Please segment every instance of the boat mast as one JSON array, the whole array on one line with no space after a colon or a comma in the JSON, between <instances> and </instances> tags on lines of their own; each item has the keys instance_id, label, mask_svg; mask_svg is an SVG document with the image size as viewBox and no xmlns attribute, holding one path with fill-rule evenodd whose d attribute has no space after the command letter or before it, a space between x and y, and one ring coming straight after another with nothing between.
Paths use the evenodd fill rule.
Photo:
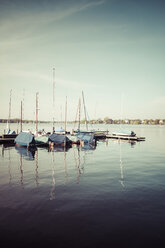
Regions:
<instances>
[{"instance_id":1,"label":"boat mast","mask_svg":"<svg viewBox=\"0 0 165 248\"><path fill-rule=\"evenodd\" d=\"M79 97L79 112L78 125L78 130L80 130L80 124L81 110L81 99Z\"/></svg>"},{"instance_id":2,"label":"boat mast","mask_svg":"<svg viewBox=\"0 0 165 248\"><path fill-rule=\"evenodd\" d=\"M10 131L10 126L11 112L11 100L12 92L12 88L10 91L10 95L9 108L9 116L8 120L9 124L9 129Z\"/></svg>"},{"instance_id":3,"label":"boat mast","mask_svg":"<svg viewBox=\"0 0 165 248\"><path fill-rule=\"evenodd\" d=\"M120 113L120 130L121 128L123 116L123 92L121 95L121 100Z\"/></svg>"},{"instance_id":4,"label":"boat mast","mask_svg":"<svg viewBox=\"0 0 165 248\"><path fill-rule=\"evenodd\" d=\"M20 132L22 132L22 100L21 102L21 114L20 127Z\"/></svg>"},{"instance_id":5,"label":"boat mast","mask_svg":"<svg viewBox=\"0 0 165 248\"><path fill-rule=\"evenodd\" d=\"M67 95L66 97L65 110L65 133L66 135L66 131L67 117Z\"/></svg>"},{"instance_id":6,"label":"boat mast","mask_svg":"<svg viewBox=\"0 0 165 248\"><path fill-rule=\"evenodd\" d=\"M84 107L85 121L87 132L88 130L87 120L86 113L86 109L85 105L84 94L82 90L82 95Z\"/></svg>"},{"instance_id":7,"label":"boat mast","mask_svg":"<svg viewBox=\"0 0 165 248\"><path fill-rule=\"evenodd\" d=\"M79 102L77 106L77 107L75 120L73 129L72 132L74 130L77 122L77 118L79 106Z\"/></svg>"},{"instance_id":8,"label":"boat mast","mask_svg":"<svg viewBox=\"0 0 165 248\"><path fill-rule=\"evenodd\" d=\"M55 131L55 123L54 118L55 104L55 97L54 93L55 89L55 68L53 68L53 134Z\"/></svg>"},{"instance_id":9,"label":"boat mast","mask_svg":"<svg viewBox=\"0 0 165 248\"><path fill-rule=\"evenodd\" d=\"M37 91L36 96L36 136L38 136L38 109L39 111L38 104L38 94L39 94Z\"/></svg>"},{"instance_id":10,"label":"boat mast","mask_svg":"<svg viewBox=\"0 0 165 248\"><path fill-rule=\"evenodd\" d=\"M62 104L60 107L61 119L61 127L62 125Z\"/></svg>"}]
</instances>

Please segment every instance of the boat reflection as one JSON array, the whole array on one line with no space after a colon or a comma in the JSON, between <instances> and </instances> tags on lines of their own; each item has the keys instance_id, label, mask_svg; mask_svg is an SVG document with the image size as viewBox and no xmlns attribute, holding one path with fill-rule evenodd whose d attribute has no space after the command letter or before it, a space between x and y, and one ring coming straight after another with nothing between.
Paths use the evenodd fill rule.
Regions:
<instances>
[{"instance_id":1,"label":"boat reflection","mask_svg":"<svg viewBox=\"0 0 165 248\"><path fill-rule=\"evenodd\" d=\"M84 169L87 162L86 160L97 147L90 144L85 144L83 145L73 145L72 149L66 147L62 147L54 146L52 150L48 147L40 148L36 147L28 149L26 147L16 146L9 148L2 147L2 153L5 159L9 160L8 165L8 171L9 185L19 181L19 186L23 189L25 189L27 184L32 187L36 186L41 191L43 184L47 183L46 184L45 190L49 189L48 190L48 199L52 201L57 198L56 193L57 195L56 188L58 186L66 186L74 181L78 185L84 174ZM12 157L16 156L14 161L10 160L10 154L8 150L12 151ZM13 162L13 166L11 166Z\"/></svg>"},{"instance_id":2,"label":"boat reflection","mask_svg":"<svg viewBox=\"0 0 165 248\"><path fill-rule=\"evenodd\" d=\"M72 147L55 146L51 146L53 147L49 147L48 150L47 148L48 152L65 152L70 151L68 150Z\"/></svg>"},{"instance_id":3,"label":"boat reflection","mask_svg":"<svg viewBox=\"0 0 165 248\"><path fill-rule=\"evenodd\" d=\"M20 155L22 155L22 157L26 160L34 160L35 158L35 153L37 150L37 148L36 147L27 149L26 147L19 146L15 146L15 148Z\"/></svg>"},{"instance_id":4,"label":"boat reflection","mask_svg":"<svg viewBox=\"0 0 165 248\"><path fill-rule=\"evenodd\" d=\"M52 155L51 162L51 187L50 191L49 198L51 201L55 199L55 191L56 183L56 179L55 174L56 176L55 169L56 162L55 157L55 152L61 152L59 153L63 152L64 156L64 169L65 175L64 180L64 184L65 186L68 180L67 163L66 155L68 150L71 148L69 147L62 147L54 146L50 149L49 147L48 152L52 152L51 155Z\"/></svg>"},{"instance_id":5,"label":"boat reflection","mask_svg":"<svg viewBox=\"0 0 165 248\"><path fill-rule=\"evenodd\" d=\"M114 140L109 141L117 144L129 144L133 149L136 144L137 142L138 141L130 140L117 139L115 139L117 140L114 139Z\"/></svg>"},{"instance_id":6,"label":"boat reflection","mask_svg":"<svg viewBox=\"0 0 165 248\"><path fill-rule=\"evenodd\" d=\"M35 178L36 186L40 185L39 184L38 179L39 181L38 172L38 152L37 148L30 148L30 150L25 147L23 147L15 146L15 148L20 156L20 167L19 165L20 173L20 184L24 190L24 175L23 160L32 161L36 160L35 161L36 163L35 172Z\"/></svg>"},{"instance_id":7,"label":"boat reflection","mask_svg":"<svg viewBox=\"0 0 165 248\"><path fill-rule=\"evenodd\" d=\"M13 144L2 144L0 145L2 149L2 157L4 157L5 150L9 150L13 148L12 147L16 146Z\"/></svg>"},{"instance_id":8,"label":"boat reflection","mask_svg":"<svg viewBox=\"0 0 165 248\"><path fill-rule=\"evenodd\" d=\"M95 150L96 149L96 145L92 145L92 144L87 143L82 146L80 146L80 147L82 151L85 150Z\"/></svg>"}]
</instances>

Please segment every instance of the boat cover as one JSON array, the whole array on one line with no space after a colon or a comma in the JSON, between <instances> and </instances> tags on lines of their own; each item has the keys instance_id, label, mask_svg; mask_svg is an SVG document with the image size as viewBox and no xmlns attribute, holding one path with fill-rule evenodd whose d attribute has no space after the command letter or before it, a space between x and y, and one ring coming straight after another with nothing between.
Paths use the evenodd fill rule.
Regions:
<instances>
[{"instance_id":1,"label":"boat cover","mask_svg":"<svg viewBox=\"0 0 165 248\"><path fill-rule=\"evenodd\" d=\"M113 134L118 135L124 135L135 136L136 135L133 131L127 130L121 130L117 132L113 132Z\"/></svg>"},{"instance_id":2,"label":"boat cover","mask_svg":"<svg viewBox=\"0 0 165 248\"><path fill-rule=\"evenodd\" d=\"M57 132L61 133L66 131L62 128L58 128L60 129L55 129L55 133L59 133Z\"/></svg>"},{"instance_id":3,"label":"boat cover","mask_svg":"<svg viewBox=\"0 0 165 248\"><path fill-rule=\"evenodd\" d=\"M20 132L16 138L15 141L16 144L19 145L26 146L33 145L35 144L34 135L32 133L28 132Z\"/></svg>"},{"instance_id":4,"label":"boat cover","mask_svg":"<svg viewBox=\"0 0 165 248\"><path fill-rule=\"evenodd\" d=\"M56 143L54 144L60 144L58 145L65 143L71 143L71 141L67 136L58 134L53 134L49 136L49 141Z\"/></svg>"},{"instance_id":5,"label":"boat cover","mask_svg":"<svg viewBox=\"0 0 165 248\"><path fill-rule=\"evenodd\" d=\"M43 136L36 136L35 139L36 144L47 144L48 143L48 139L49 137L45 135L41 135Z\"/></svg>"},{"instance_id":6,"label":"boat cover","mask_svg":"<svg viewBox=\"0 0 165 248\"><path fill-rule=\"evenodd\" d=\"M9 129L6 134L16 134L16 132L12 130Z\"/></svg>"},{"instance_id":7,"label":"boat cover","mask_svg":"<svg viewBox=\"0 0 165 248\"><path fill-rule=\"evenodd\" d=\"M92 143L94 140L94 135L93 134L89 134L81 133L76 135L79 140L84 141L84 143Z\"/></svg>"},{"instance_id":8,"label":"boat cover","mask_svg":"<svg viewBox=\"0 0 165 248\"><path fill-rule=\"evenodd\" d=\"M93 145L89 143L84 143L84 144L81 148L81 150L95 150L96 149L96 145Z\"/></svg>"}]
</instances>

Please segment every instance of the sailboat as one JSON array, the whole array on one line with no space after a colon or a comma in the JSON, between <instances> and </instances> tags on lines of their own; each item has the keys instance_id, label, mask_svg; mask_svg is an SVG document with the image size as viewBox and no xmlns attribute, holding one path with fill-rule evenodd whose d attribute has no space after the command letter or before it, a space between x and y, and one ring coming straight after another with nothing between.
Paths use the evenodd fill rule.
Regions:
<instances>
[{"instance_id":1,"label":"sailboat","mask_svg":"<svg viewBox=\"0 0 165 248\"><path fill-rule=\"evenodd\" d=\"M34 148L35 146L35 142L34 135L29 131L22 131L22 115L23 117L22 112L22 100L21 102L21 112L20 127L20 132L17 137L16 137L14 141L16 145L17 146L30 148Z\"/></svg>"},{"instance_id":2,"label":"sailboat","mask_svg":"<svg viewBox=\"0 0 165 248\"><path fill-rule=\"evenodd\" d=\"M35 142L34 135L32 133L28 132L20 132L16 138L15 139L15 144L18 146L28 147L27 148L33 147L35 146Z\"/></svg>"},{"instance_id":3,"label":"sailboat","mask_svg":"<svg viewBox=\"0 0 165 248\"><path fill-rule=\"evenodd\" d=\"M48 142L49 134L48 136L44 130L43 130L39 132L38 129L38 109L39 111L38 102L38 94L39 94L37 91L36 96L36 125L35 138L35 142L37 146L48 146Z\"/></svg>"},{"instance_id":4,"label":"sailboat","mask_svg":"<svg viewBox=\"0 0 165 248\"><path fill-rule=\"evenodd\" d=\"M92 134L88 130L87 120L86 116L85 101L84 104L84 109L85 119L86 129L87 129L86 131L82 130L80 130L80 125L81 109L81 100L79 97L78 110L77 108L76 118L77 120L77 113L78 115L78 129L74 131L73 129L74 138L72 138L73 143L75 143L83 145L87 143L91 143L95 142L94 135ZM83 100L84 102L84 96L82 91ZM76 119L75 122L76 124Z\"/></svg>"},{"instance_id":5,"label":"sailboat","mask_svg":"<svg viewBox=\"0 0 165 248\"><path fill-rule=\"evenodd\" d=\"M48 146L48 143L49 135L45 134L42 134L35 136L35 140L36 146Z\"/></svg>"},{"instance_id":6,"label":"sailboat","mask_svg":"<svg viewBox=\"0 0 165 248\"><path fill-rule=\"evenodd\" d=\"M134 137L136 137L136 133L133 131L121 129L122 115L123 101L123 94L121 97L121 111L120 126L120 130L116 132L113 132L112 135L114 136L118 136L122 138L123 137L124 138L125 137L129 137L127 138L131 137L129 138Z\"/></svg>"},{"instance_id":7,"label":"sailboat","mask_svg":"<svg viewBox=\"0 0 165 248\"><path fill-rule=\"evenodd\" d=\"M80 134L87 135L93 135L95 139L104 138L106 138L106 134L108 134L108 130L104 131L106 130L94 130L96 129L89 130L88 127L87 115L87 111L86 109L84 95L83 90L82 92L82 96L84 108L85 120L85 122L86 130L80 130L80 111L81 105L81 101L79 98L79 120L78 129L75 131L74 132L75 134L80 135Z\"/></svg>"},{"instance_id":8,"label":"sailboat","mask_svg":"<svg viewBox=\"0 0 165 248\"><path fill-rule=\"evenodd\" d=\"M49 141L50 143L50 147L51 145L55 146L70 147L72 144L72 142L66 135L67 132L66 131L67 113L67 98L66 96L65 111L65 126L64 133L62 134L56 133L56 132L49 136L48 142Z\"/></svg>"},{"instance_id":9,"label":"sailboat","mask_svg":"<svg viewBox=\"0 0 165 248\"><path fill-rule=\"evenodd\" d=\"M10 129L11 117L11 102L12 90L10 90L10 94L9 109L9 116L7 122L6 131L5 129L4 135L3 133L0 137L0 143L13 143L15 138L17 137L17 136L16 132Z\"/></svg>"},{"instance_id":10,"label":"sailboat","mask_svg":"<svg viewBox=\"0 0 165 248\"><path fill-rule=\"evenodd\" d=\"M9 109L9 115L7 123L7 127L5 131L7 131L5 133L5 137L8 138L12 137L13 138L17 136L16 132L10 129L11 117L11 103L12 89L10 90L10 94Z\"/></svg>"},{"instance_id":11,"label":"sailboat","mask_svg":"<svg viewBox=\"0 0 165 248\"><path fill-rule=\"evenodd\" d=\"M133 131L127 130L121 130L117 132L113 132L112 135L117 136L131 137L135 137L136 135L137 134Z\"/></svg>"}]
</instances>

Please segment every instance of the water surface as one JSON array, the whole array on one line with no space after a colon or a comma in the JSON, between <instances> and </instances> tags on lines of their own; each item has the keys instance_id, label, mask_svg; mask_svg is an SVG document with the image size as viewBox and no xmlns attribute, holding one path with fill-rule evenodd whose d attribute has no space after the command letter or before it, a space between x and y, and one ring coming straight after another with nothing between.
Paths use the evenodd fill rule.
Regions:
<instances>
[{"instance_id":1,"label":"water surface","mask_svg":"<svg viewBox=\"0 0 165 248\"><path fill-rule=\"evenodd\" d=\"M96 148L87 146L81 147L74 146L66 151L58 148L51 151L45 148L39 148L35 151L30 152L25 149L19 149L14 146L10 147L0 146L0 235L2 247L10 247L14 245L18 247L45 247L50 245L56 247L165 247L165 240L164 236L165 224L165 199L164 195L165 183L165 126L127 126L132 129L140 136L145 136L147 141L141 142L132 142L113 140L98 141ZM114 124L107 127L113 131L118 128Z\"/></svg>"}]
</instances>

